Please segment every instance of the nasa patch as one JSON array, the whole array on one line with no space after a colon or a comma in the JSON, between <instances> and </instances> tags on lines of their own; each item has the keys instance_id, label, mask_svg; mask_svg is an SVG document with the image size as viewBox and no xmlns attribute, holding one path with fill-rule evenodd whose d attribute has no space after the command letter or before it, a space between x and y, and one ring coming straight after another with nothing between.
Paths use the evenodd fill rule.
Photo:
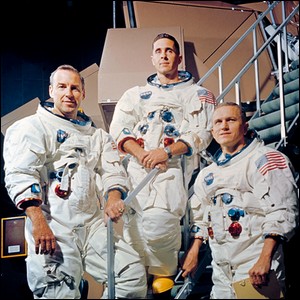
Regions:
<instances>
[{"instance_id":1,"label":"nasa patch","mask_svg":"<svg viewBox=\"0 0 300 300\"><path fill-rule=\"evenodd\" d=\"M57 142L62 143L65 141L68 136L68 133L63 130L59 129L58 131L57 129Z\"/></svg>"},{"instance_id":2,"label":"nasa patch","mask_svg":"<svg viewBox=\"0 0 300 300\"><path fill-rule=\"evenodd\" d=\"M144 100L147 100L151 97L152 93L151 91L147 91L145 92L144 92L140 94L140 98Z\"/></svg>"}]
</instances>

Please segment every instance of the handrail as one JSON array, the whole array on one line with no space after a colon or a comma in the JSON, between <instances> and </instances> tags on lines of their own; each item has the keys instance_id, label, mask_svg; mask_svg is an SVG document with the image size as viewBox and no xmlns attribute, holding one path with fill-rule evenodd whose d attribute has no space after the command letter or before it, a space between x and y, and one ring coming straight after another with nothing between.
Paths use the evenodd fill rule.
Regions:
<instances>
[{"instance_id":1,"label":"handrail","mask_svg":"<svg viewBox=\"0 0 300 300\"><path fill-rule=\"evenodd\" d=\"M299 11L299 4L292 14L290 14L290 15L275 31L273 35L268 38L268 39L261 47L256 53L255 55L250 58L250 59L241 70L232 80L223 91L220 95L216 97L217 101L218 102L222 102L219 100L223 100L223 98L231 89L235 83L239 82L241 77L249 68L260 55L273 40L275 39L282 29L292 18L296 13L297 11L297 7Z\"/></svg>"},{"instance_id":2,"label":"handrail","mask_svg":"<svg viewBox=\"0 0 300 300\"><path fill-rule=\"evenodd\" d=\"M218 68L222 65L223 62L236 48L255 28L262 20L280 1L276 1L263 13L260 16L254 24L240 37L237 41L214 65L197 83L198 85L202 85L207 78Z\"/></svg>"},{"instance_id":3,"label":"handrail","mask_svg":"<svg viewBox=\"0 0 300 300\"><path fill-rule=\"evenodd\" d=\"M271 54L270 47L271 42L278 38L277 44L278 48L277 52L277 67L275 64L274 56L270 55L273 67L278 68L274 70L277 74L279 85L280 104L281 124L281 138L279 147L283 142L286 146L286 135L290 129L286 130L285 117L285 111L283 87L283 79L282 56L281 49L285 50L285 65L286 63L285 71L288 72L288 57L287 36L286 27L288 23L295 15L299 10L299 3L287 18L285 15L285 6L284 1L276 1L271 4L268 2L269 7L266 11L259 15L258 19L253 24L231 47L197 83L198 85L202 85L216 69L218 69L219 83L219 94L216 98L217 102L223 102L224 98L233 87L235 88L235 99L236 103L241 104L240 93L240 82L241 78L254 63L255 74L256 110L259 116L261 115L260 100L260 95L258 64L258 58L267 47L269 54ZM253 55L244 66L230 82L223 90L223 68L222 70L223 63L226 59L242 42L250 33L253 33ZM256 34L256 29L258 25L262 26L262 21L265 16L270 13L274 27L275 23L273 16L273 10L280 2L282 6L282 23L275 30L267 40L263 27L261 28L265 42L259 49L257 49ZM281 40L283 35L283 41Z\"/></svg>"}]
</instances>

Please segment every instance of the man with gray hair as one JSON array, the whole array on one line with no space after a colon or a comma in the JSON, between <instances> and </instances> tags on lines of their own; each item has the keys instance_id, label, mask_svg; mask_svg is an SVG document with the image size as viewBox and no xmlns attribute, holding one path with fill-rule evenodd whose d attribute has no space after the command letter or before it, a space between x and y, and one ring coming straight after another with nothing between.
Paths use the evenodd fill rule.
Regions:
<instances>
[{"instance_id":1,"label":"man with gray hair","mask_svg":"<svg viewBox=\"0 0 300 300\"><path fill-rule=\"evenodd\" d=\"M126 196L129 186L125 170L121 162L115 143L110 135L103 130L95 128L90 118L79 109L85 95L84 80L78 71L70 65L61 65L50 76L49 94L54 101L41 103L35 114L17 121L7 129L4 142L5 180L8 193L15 205L27 214L25 233L28 246L27 269L27 281L35 299L81 299L80 284L85 270L99 283L106 284L108 275L107 268L107 230L104 218L110 217L116 223L121 217L125 208L123 200ZM144 298L147 291L146 274L137 252L122 239L115 235L115 282L116 298ZM107 288L105 289L102 298L108 298Z\"/></svg>"}]
</instances>

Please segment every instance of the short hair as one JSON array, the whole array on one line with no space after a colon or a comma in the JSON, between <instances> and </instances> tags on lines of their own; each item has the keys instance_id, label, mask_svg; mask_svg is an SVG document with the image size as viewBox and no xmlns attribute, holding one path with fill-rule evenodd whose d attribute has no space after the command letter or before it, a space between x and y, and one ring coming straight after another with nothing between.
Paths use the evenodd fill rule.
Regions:
<instances>
[{"instance_id":1,"label":"short hair","mask_svg":"<svg viewBox=\"0 0 300 300\"><path fill-rule=\"evenodd\" d=\"M59 66L51 73L50 78L50 85L53 85L53 80L55 73L59 70L66 70L71 71L79 75L82 85L83 89L85 87L85 83L84 79L80 73L76 68L71 65L65 64Z\"/></svg>"},{"instance_id":2,"label":"short hair","mask_svg":"<svg viewBox=\"0 0 300 300\"><path fill-rule=\"evenodd\" d=\"M180 47L178 42L175 37L167 33L161 33L157 35L154 39L152 45L152 49L154 48L154 44L157 40L165 38L173 41L174 42L174 46L177 53L178 54L180 54Z\"/></svg>"},{"instance_id":3,"label":"short hair","mask_svg":"<svg viewBox=\"0 0 300 300\"><path fill-rule=\"evenodd\" d=\"M215 111L216 110L221 107L228 106L237 107L239 109L241 118L243 123L246 123L247 121L246 113L242 106L234 102L230 102L230 101L228 102L222 102L216 105L218 106L215 107Z\"/></svg>"}]
</instances>

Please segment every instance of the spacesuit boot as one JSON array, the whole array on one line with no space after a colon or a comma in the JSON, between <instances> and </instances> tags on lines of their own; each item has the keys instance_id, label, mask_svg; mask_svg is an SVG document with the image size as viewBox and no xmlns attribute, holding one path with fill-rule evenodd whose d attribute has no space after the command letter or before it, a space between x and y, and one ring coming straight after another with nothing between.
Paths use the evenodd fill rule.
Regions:
<instances>
[{"instance_id":1,"label":"spacesuit boot","mask_svg":"<svg viewBox=\"0 0 300 300\"><path fill-rule=\"evenodd\" d=\"M174 285L174 281L169 277L157 277L155 276L153 280L152 286L152 290L154 299L171 299L171 290Z\"/></svg>"}]
</instances>

